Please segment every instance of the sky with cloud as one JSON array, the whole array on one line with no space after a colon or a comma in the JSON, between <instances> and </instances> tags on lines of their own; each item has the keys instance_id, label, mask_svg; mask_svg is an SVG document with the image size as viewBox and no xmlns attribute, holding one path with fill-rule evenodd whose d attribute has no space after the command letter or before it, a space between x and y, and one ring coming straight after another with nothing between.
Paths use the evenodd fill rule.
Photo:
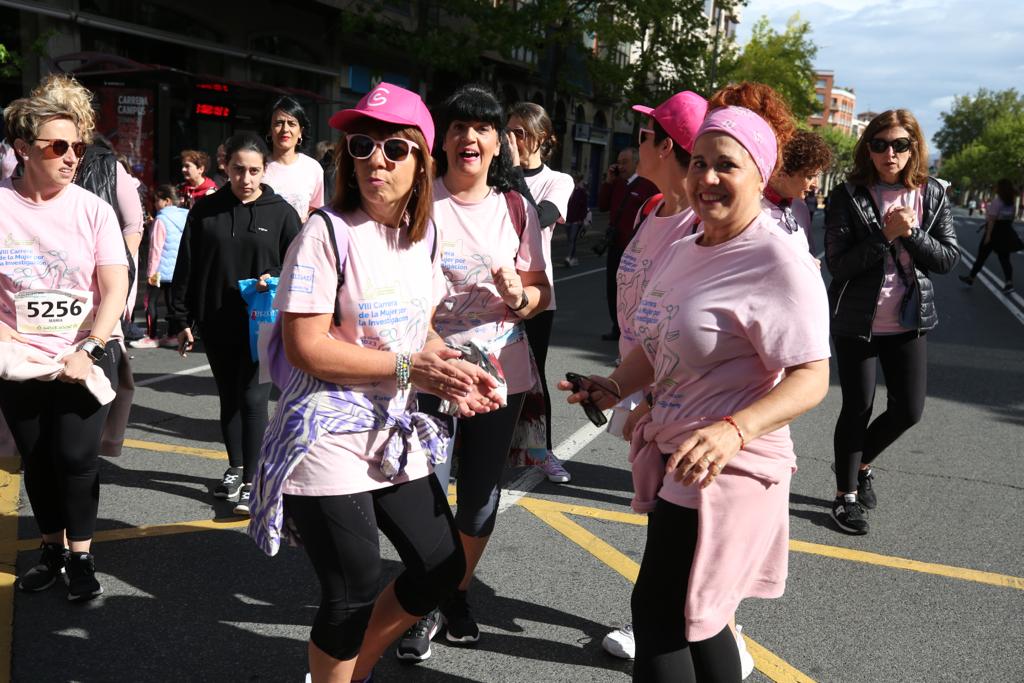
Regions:
<instances>
[{"instance_id":1,"label":"sky with cloud","mask_svg":"<svg viewBox=\"0 0 1024 683\"><path fill-rule=\"evenodd\" d=\"M762 16L767 16L775 30L784 30L787 19L797 12L812 25L812 38L819 48L815 68L834 71L837 85L854 88L857 96L856 111L880 111L901 106L914 112L929 138L941 127L940 112L947 111L955 95L973 94L981 87L997 90L1012 88L1024 91L1024 2L1020 0L749 0L736 36L741 45L749 40L752 26Z\"/></svg>"}]
</instances>

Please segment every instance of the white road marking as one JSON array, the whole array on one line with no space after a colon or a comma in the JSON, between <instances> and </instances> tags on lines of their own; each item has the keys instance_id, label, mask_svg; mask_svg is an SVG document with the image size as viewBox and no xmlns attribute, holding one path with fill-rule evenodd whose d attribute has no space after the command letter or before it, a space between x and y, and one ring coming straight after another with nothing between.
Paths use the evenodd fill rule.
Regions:
<instances>
[{"instance_id":1,"label":"white road marking","mask_svg":"<svg viewBox=\"0 0 1024 683\"><path fill-rule=\"evenodd\" d=\"M1019 307L1024 305L1024 300L1016 294L1007 295L1001 291L1000 280L987 268L983 268L976 279L982 283L1004 306L1020 323L1024 325L1024 311ZM973 267L976 258L963 247L959 246L962 258L968 267Z\"/></svg>"},{"instance_id":2,"label":"white road marking","mask_svg":"<svg viewBox=\"0 0 1024 683\"><path fill-rule=\"evenodd\" d=\"M600 268L594 269L571 275L555 279L555 283L563 282L566 281L592 274L605 271L606 270L605 266Z\"/></svg>"},{"instance_id":3,"label":"white road marking","mask_svg":"<svg viewBox=\"0 0 1024 683\"><path fill-rule=\"evenodd\" d=\"M177 377L185 376L199 373L210 369L210 365L207 364L186 369L180 371L159 376L140 381L135 383L136 388L147 386L161 382Z\"/></svg>"}]
</instances>

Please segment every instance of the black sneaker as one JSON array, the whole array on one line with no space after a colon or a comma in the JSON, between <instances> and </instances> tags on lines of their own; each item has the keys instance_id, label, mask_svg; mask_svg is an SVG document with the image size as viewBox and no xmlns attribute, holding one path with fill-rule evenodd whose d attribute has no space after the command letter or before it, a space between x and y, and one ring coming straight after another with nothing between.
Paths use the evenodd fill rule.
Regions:
<instances>
[{"instance_id":1,"label":"black sneaker","mask_svg":"<svg viewBox=\"0 0 1024 683\"><path fill-rule=\"evenodd\" d=\"M221 481L214 490L214 496L218 498L232 498L238 495L243 484L242 477L243 471L241 467L229 467L224 473Z\"/></svg>"},{"instance_id":2,"label":"black sneaker","mask_svg":"<svg viewBox=\"0 0 1024 683\"><path fill-rule=\"evenodd\" d=\"M852 494L836 497L832 506L831 515L839 528L844 532L855 535L865 535L868 530L868 524L863 507Z\"/></svg>"},{"instance_id":3,"label":"black sneaker","mask_svg":"<svg viewBox=\"0 0 1024 683\"><path fill-rule=\"evenodd\" d=\"M424 661L431 656L430 642L440 629L440 618L438 610L434 610L420 619L404 633L396 649L396 657L401 660L414 661Z\"/></svg>"},{"instance_id":4,"label":"black sneaker","mask_svg":"<svg viewBox=\"0 0 1024 683\"><path fill-rule=\"evenodd\" d=\"M252 487L252 483L248 484L244 484L239 490L237 503L233 509L234 514L248 516L250 513L250 502Z\"/></svg>"},{"instance_id":5,"label":"black sneaker","mask_svg":"<svg viewBox=\"0 0 1024 683\"><path fill-rule=\"evenodd\" d=\"M470 612L466 591L458 590L442 604L440 610L444 621L447 641L452 643L467 645L475 644L479 639L480 631Z\"/></svg>"},{"instance_id":6,"label":"black sneaker","mask_svg":"<svg viewBox=\"0 0 1024 683\"><path fill-rule=\"evenodd\" d=\"M68 600L75 601L81 601L90 600L102 594L104 590L95 576L95 566L94 557L91 553L83 552L71 552L68 557L67 562L68 592Z\"/></svg>"},{"instance_id":7,"label":"black sneaker","mask_svg":"<svg viewBox=\"0 0 1024 683\"><path fill-rule=\"evenodd\" d=\"M960 281L969 286L972 286L974 283L974 278L970 276L964 276L962 275L958 277Z\"/></svg>"},{"instance_id":8,"label":"black sneaker","mask_svg":"<svg viewBox=\"0 0 1024 683\"><path fill-rule=\"evenodd\" d=\"M859 470L858 476L857 499L862 506L869 510L875 509L877 505L877 497L873 489L873 469L869 468L866 470Z\"/></svg>"},{"instance_id":9,"label":"black sneaker","mask_svg":"<svg viewBox=\"0 0 1024 683\"><path fill-rule=\"evenodd\" d=\"M1002 290L1003 293L1011 293L1015 292L1013 282L1006 282L1003 287Z\"/></svg>"},{"instance_id":10,"label":"black sneaker","mask_svg":"<svg viewBox=\"0 0 1024 683\"><path fill-rule=\"evenodd\" d=\"M30 592L37 592L47 589L52 586L58 577L65 569L69 550L60 543L44 543L41 544L41 551L39 562L18 579L18 584L19 589Z\"/></svg>"}]
</instances>

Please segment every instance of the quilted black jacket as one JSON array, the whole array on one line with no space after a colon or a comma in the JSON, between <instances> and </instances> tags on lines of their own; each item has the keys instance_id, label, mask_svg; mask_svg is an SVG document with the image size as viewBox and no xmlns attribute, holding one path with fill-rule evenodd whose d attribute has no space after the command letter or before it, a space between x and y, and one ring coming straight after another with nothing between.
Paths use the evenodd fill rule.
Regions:
<instances>
[{"instance_id":1,"label":"quilted black jacket","mask_svg":"<svg viewBox=\"0 0 1024 683\"><path fill-rule=\"evenodd\" d=\"M889 248L883 233L880 212L867 188L844 183L831 194L826 211L825 257L832 279L829 288L832 335L870 339L877 301L884 279L885 255ZM922 226L913 230L910 237L900 238L903 247L913 259L914 272L920 292L919 333L932 329L939 323L934 301L934 289L928 273L946 274L953 269L960 257L950 207L943 185L934 178L929 178L924 190Z\"/></svg>"}]
</instances>

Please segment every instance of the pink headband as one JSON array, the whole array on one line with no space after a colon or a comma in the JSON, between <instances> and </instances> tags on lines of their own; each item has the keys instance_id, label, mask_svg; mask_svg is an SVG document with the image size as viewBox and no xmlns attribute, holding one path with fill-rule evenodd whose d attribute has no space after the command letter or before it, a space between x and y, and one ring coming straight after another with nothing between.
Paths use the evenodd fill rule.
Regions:
<instances>
[{"instance_id":1,"label":"pink headband","mask_svg":"<svg viewBox=\"0 0 1024 683\"><path fill-rule=\"evenodd\" d=\"M732 137L746 149L759 169L762 180L767 183L773 172L777 161L778 151L776 136L768 123L754 112L744 107L729 106L712 110L705 119L696 136L697 139L709 132L722 132Z\"/></svg>"}]
</instances>

